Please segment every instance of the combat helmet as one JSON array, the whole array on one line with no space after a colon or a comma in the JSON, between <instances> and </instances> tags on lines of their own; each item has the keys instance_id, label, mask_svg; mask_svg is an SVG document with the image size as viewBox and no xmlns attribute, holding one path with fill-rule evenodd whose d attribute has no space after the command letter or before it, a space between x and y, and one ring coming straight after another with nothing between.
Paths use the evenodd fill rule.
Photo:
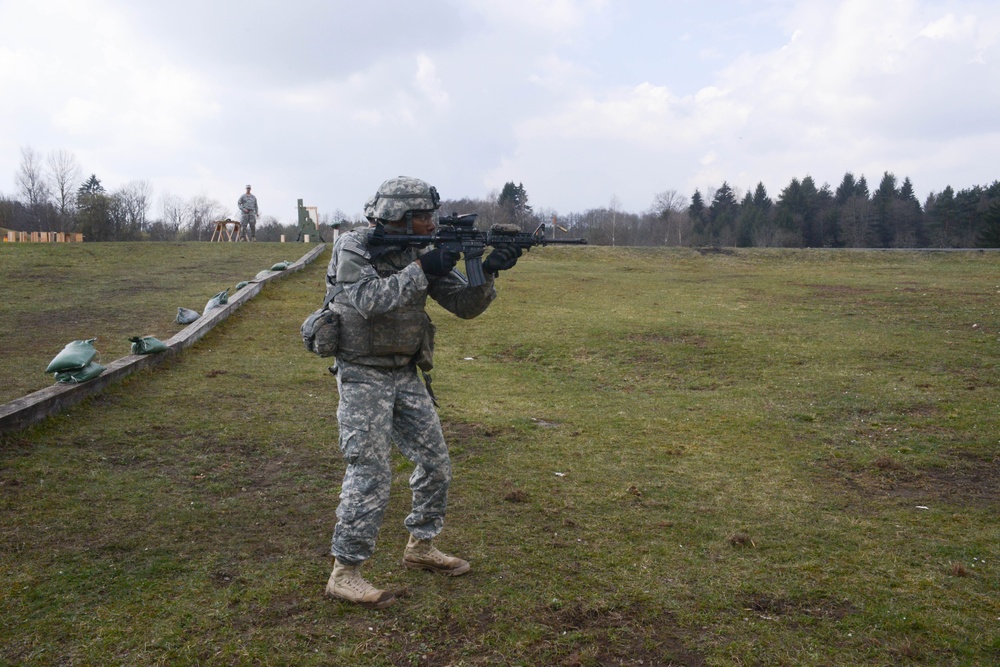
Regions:
<instances>
[{"instance_id":1,"label":"combat helmet","mask_svg":"<svg viewBox=\"0 0 1000 667\"><path fill-rule=\"evenodd\" d=\"M365 213L383 221L394 222L402 220L408 213L427 212L437 210L440 205L440 198L436 188L419 179L402 176L386 180L378 189L375 195L370 201L370 206L366 204Z\"/></svg>"},{"instance_id":2,"label":"combat helmet","mask_svg":"<svg viewBox=\"0 0 1000 667\"><path fill-rule=\"evenodd\" d=\"M375 222L376 218L374 210L374 206L377 196L378 195L372 195L366 202L364 206L364 214L369 222Z\"/></svg>"}]
</instances>

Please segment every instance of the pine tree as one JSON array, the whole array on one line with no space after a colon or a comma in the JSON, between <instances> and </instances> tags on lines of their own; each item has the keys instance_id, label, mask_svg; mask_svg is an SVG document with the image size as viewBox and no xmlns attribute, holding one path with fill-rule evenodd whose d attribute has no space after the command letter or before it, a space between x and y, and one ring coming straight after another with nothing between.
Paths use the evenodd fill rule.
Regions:
<instances>
[{"instance_id":1,"label":"pine tree","mask_svg":"<svg viewBox=\"0 0 1000 667\"><path fill-rule=\"evenodd\" d=\"M92 174L79 188L77 192L77 201L79 228L87 241L109 241L116 240L110 213L110 200L96 175Z\"/></svg>"},{"instance_id":2,"label":"pine tree","mask_svg":"<svg viewBox=\"0 0 1000 667\"><path fill-rule=\"evenodd\" d=\"M855 196L862 198L866 200L870 199L870 192L868 187L866 179L863 174L857 182L855 193Z\"/></svg>"},{"instance_id":3,"label":"pine tree","mask_svg":"<svg viewBox=\"0 0 1000 667\"><path fill-rule=\"evenodd\" d=\"M82 195L99 194L106 193L100 181L94 173L90 177L81 184L77 192L78 196Z\"/></svg>"},{"instance_id":4,"label":"pine tree","mask_svg":"<svg viewBox=\"0 0 1000 667\"><path fill-rule=\"evenodd\" d=\"M523 228L526 222L531 218L532 208L528 203L528 196L522 183L516 185L512 182L506 182L497 200L497 205L508 222Z\"/></svg>"},{"instance_id":5,"label":"pine tree","mask_svg":"<svg viewBox=\"0 0 1000 667\"><path fill-rule=\"evenodd\" d=\"M723 239L729 237L731 231L735 231L739 211L739 207L734 190L725 180L716 192L708 211L708 217L710 224L710 235L712 243L718 243Z\"/></svg>"},{"instance_id":6,"label":"pine tree","mask_svg":"<svg viewBox=\"0 0 1000 667\"><path fill-rule=\"evenodd\" d=\"M696 189L693 194L691 199L691 203L688 208L688 214L692 224L692 229L695 234L703 234L705 230L705 205L700 191Z\"/></svg>"},{"instance_id":7,"label":"pine tree","mask_svg":"<svg viewBox=\"0 0 1000 667\"><path fill-rule=\"evenodd\" d=\"M983 215L981 221L980 232L977 241L977 246L981 248L1000 248L1000 200L995 199Z\"/></svg>"},{"instance_id":8,"label":"pine tree","mask_svg":"<svg viewBox=\"0 0 1000 667\"><path fill-rule=\"evenodd\" d=\"M858 184L854 176L851 172L846 172L841 183L838 187L835 193L835 198L838 205L843 206L852 197L857 196L857 190Z\"/></svg>"},{"instance_id":9,"label":"pine tree","mask_svg":"<svg viewBox=\"0 0 1000 667\"><path fill-rule=\"evenodd\" d=\"M765 187L762 182L758 182L753 195L753 205L764 213L768 213L773 205L772 201L768 195Z\"/></svg>"},{"instance_id":10,"label":"pine tree","mask_svg":"<svg viewBox=\"0 0 1000 667\"><path fill-rule=\"evenodd\" d=\"M898 198L898 193L896 177L886 170L878 188L872 196L872 200L875 207L875 225L873 243L874 247L892 247L895 242L897 221L892 205Z\"/></svg>"}]
</instances>

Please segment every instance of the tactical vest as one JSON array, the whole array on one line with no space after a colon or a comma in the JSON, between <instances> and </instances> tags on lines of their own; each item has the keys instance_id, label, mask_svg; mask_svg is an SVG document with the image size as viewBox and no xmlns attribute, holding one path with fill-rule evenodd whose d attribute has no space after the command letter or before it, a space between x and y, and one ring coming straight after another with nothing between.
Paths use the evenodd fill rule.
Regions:
<instances>
[{"instance_id":1,"label":"tactical vest","mask_svg":"<svg viewBox=\"0 0 1000 667\"><path fill-rule=\"evenodd\" d=\"M333 299L330 308L339 319L339 342L337 356L349 362L385 367L399 367L414 361L423 371L429 371L432 366L434 327L425 310L426 294L416 303L366 318L352 305L341 290ZM399 272L418 257L416 250L409 249L401 252L396 251L372 257L368 260L381 278L387 278Z\"/></svg>"}]
</instances>

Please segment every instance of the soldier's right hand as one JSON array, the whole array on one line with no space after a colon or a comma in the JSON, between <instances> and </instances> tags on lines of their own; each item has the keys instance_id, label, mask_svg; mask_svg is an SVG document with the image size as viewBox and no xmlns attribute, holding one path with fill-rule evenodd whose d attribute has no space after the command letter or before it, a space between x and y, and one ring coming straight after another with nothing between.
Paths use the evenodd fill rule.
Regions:
<instances>
[{"instance_id":1,"label":"soldier's right hand","mask_svg":"<svg viewBox=\"0 0 1000 667\"><path fill-rule=\"evenodd\" d=\"M419 260L421 267L426 275L430 276L441 277L448 275L456 265L459 256L445 248L436 248L420 256Z\"/></svg>"}]
</instances>

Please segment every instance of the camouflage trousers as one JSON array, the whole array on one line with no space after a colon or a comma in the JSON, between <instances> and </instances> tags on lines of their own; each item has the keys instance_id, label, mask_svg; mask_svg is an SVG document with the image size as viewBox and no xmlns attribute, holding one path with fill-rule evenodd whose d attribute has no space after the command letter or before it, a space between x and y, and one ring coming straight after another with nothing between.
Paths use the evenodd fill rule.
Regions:
<instances>
[{"instance_id":1,"label":"camouflage trousers","mask_svg":"<svg viewBox=\"0 0 1000 667\"><path fill-rule=\"evenodd\" d=\"M243 213L241 216L241 235L248 239L255 239L256 214L250 213Z\"/></svg>"},{"instance_id":2,"label":"camouflage trousers","mask_svg":"<svg viewBox=\"0 0 1000 667\"><path fill-rule=\"evenodd\" d=\"M451 463L438 416L425 387L412 365L395 369L374 367L348 363L337 359L337 380L340 397L337 413L340 431L339 444L347 464L341 491L331 551L342 563L353 564L363 562L372 556L388 502L392 477L390 457L392 443L416 466L408 481L412 496L411 512L404 521L405 526L417 539L432 539L442 530L446 511L448 491L451 480Z\"/></svg>"}]
</instances>

